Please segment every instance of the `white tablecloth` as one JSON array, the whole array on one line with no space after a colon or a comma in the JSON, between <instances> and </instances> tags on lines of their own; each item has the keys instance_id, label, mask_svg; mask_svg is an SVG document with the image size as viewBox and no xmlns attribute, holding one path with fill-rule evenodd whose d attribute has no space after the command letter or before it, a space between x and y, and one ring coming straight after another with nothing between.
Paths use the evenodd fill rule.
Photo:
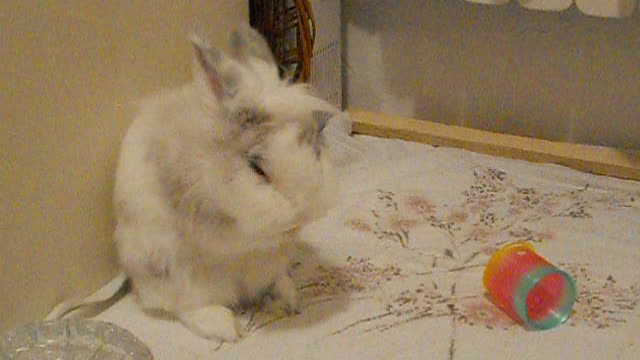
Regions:
<instances>
[{"instance_id":1,"label":"white tablecloth","mask_svg":"<svg viewBox=\"0 0 640 360\"><path fill-rule=\"evenodd\" d=\"M295 276L304 302L302 314L289 318L249 311L243 316L244 338L235 345L200 339L173 320L154 317L141 312L130 294L98 317L129 329L150 346L156 359L431 359L435 360L492 359L640 359L640 183L590 175L554 165L542 165L481 155L465 151L361 136L354 139L359 152L356 161L344 162L341 172L342 199L326 218L305 227ZM562 326L543 332L528 331L510 320L486 298L481 281L483 266L498 246L512 241L529 241L544 256L574 275L580 293L571 318Z\"/></svg>"}]
</instances>

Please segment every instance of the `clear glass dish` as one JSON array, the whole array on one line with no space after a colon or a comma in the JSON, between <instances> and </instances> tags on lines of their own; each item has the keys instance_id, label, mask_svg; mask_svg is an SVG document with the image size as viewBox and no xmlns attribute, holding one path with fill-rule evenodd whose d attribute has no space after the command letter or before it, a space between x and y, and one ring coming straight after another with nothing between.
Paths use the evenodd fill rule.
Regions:
<instances>
[{"instance_id":1,"label":"clear glass dish","mask_svg":"<svg viewBox=\"0 0 640 360\"><path fill-rule=\"evenodd\" d=\"M76 319L57 320L36 322L21 326L2 335L0 339L0 360L130 360L153 360L152 355L148 347L130 332L110 323L96 320Z\"/></svg>"}]
</instances>

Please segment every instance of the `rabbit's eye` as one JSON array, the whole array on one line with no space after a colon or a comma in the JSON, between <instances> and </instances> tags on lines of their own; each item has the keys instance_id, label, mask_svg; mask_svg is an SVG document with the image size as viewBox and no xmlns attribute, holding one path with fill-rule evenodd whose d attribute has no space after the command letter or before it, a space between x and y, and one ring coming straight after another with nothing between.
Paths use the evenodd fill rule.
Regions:
<instances>
[{"instance_id":1,"label":"rabbit's eye","mask_svg":"<svg viewBox=\"0 0 640 360\"><path fill-rule=\"evenodd\" d=\"M257 114L253 111L246 111L244 115L244 118L245 122L253 124L257 122Z\"/></svg>"},{"instance_id":2,"label":"rabbit's eye","mask_svg":"<svg viewBox=\"0 0 640 360\"><path fill-rule=\"evenodd\" d=\"M258 155L250 155L248 159L248 162L251 169L257 174L262 177L263 177L268 183L269 179L261 164L262 162L262 158Z\"/></svg>"}]
</instances>

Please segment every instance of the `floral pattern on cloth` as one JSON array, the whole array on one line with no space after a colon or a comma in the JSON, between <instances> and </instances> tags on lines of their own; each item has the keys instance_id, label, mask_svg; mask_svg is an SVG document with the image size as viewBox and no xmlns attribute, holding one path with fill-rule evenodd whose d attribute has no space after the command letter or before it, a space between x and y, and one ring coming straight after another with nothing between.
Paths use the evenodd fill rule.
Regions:
<instances>
[{"instance_id":1,"label":"floral pattern on cloth","mask_svg":"<svg viewBox=\"0 0 640 360\"><path fill-rule=\"evenodd\" d=\"M593 218L592 211L596 209L613 212L640 210L640 194L630 193L600 195L589 191L589 183L580 189L560 192L543 192L533 188L516 186L506 172L491 168L474 168L474 184L462 194L462 203L436 206L428 197L414 194L401 194L387 190L378 190L376 207L369 214L347 219L345 225L358 232L369 233L382 241L387 241L408 249L413 246L412 237L420 225L438 229L446 234L449 245L442 253L432 255L430 269L416 275L424 275L438 271L453 272L471 270L483 266L494 251L508 243L525 241L535 243L557 240L553 228L536 226L550 218L564 218L568 221ZM569 322L573 327L580 324L602 328L612 326L625 321L624 314L636 310L640 299L640 282L621 287L610 274L598 279L598 274L590 274L588 264L561 264L581 285L574 316ZM483 294L477 294L476 299L459 302L455 294L455 283L450 291L438 291L438 287L434 281L432 289L421 284L414 289L403 292L389 307L405 308L402 313L414 316L412 321L422 317L451 315L468 325L481 325L491 328L507 328L513 323L485 298ZM437 304L445 305L434 311Z\"/></svg>"},{"instance_id":2,"label":"floral pattern on cloth","mask_svg":"<svg viewBox=\"0 0 640 360\"><path fill-rule=\"evenodd\" d=\"M402 261L378 266L371 258L348 255L341 265L329 267L318 265L313 272L315 276L297 278L306 307L330 301L334 298L346 296L357 302L377 298L380 306L378 311L353 320L327 332L329 336L339 336L349 333L363 334L373 332L381 333L415 322L438 318L448 318L452 329L459 327L481 327L488 330L509 331L518 326L488 299L479 279L487 260L500 247L513 242L529 241L535 246L562 241L557 228L558 224L580 227L582 222L591 221L596 214L640 213L640 193L621 192L613 194L595 190L587 183L577 188L555 191L520 186L504 171L489 167L472 168L473 183L459 194L459 202L439 203L423 193L393 189L378 189L370 193L369 208L345 216L343 224L347 230L386 250L422 260L422 269L403 269ZM577 282L579 291L572 316L567 322L569 327L602 329L619 326L627 322L630 317L637 317L640 298L640 282L619 283L612 274L596 272L588 262L560 262L555 264L568 271ZM476 283L459 291L460 278L472 273ZM275 321L287 321L285 315L275 318L267 316L252 329L258 329ZM456 336L453 329L450 338L449 358L454 360ZM441 249L436 249L428 243L435 237L440 239ZM382 288L385 295L379 297Z\"/></svg>"},{"instance_id":3,"label":"floral pattern on cloth","mask_svg":"<svg viewBox=\"0 0 640 360\"><path fill-rule=\"evenodd\" d=\"M242 339L233 345L199 338L175 321L151 318L142 313L129 296L100 316L129 329L150 345L157 359L368 359L499 360L517 359L538 360L561 359L640 359L640 199L640 183L582 173L558 166L497 158L449 148L436 148L407 142L356 136L353 140L363 152L358 160L339 168L342 193L336 206L322 219L302 228L292 273L301 297L301 313L291 316L279 311L278 300L267 296L255 307L239 310ZM488 299L482 284L482 272L491 255L503 245L521 241L531 243L539 254L575 277L578 295L572 314L564 324L547 331L531 331L515 323Z\"/></svg>"}]
</instances>

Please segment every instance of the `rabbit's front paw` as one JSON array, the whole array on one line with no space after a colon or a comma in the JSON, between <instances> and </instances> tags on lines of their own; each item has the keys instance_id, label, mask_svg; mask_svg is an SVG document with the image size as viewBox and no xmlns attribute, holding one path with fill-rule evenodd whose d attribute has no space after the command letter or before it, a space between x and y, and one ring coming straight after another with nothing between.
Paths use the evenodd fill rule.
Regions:
<instances>
[{"instance_id":1,"label":"rabbit's front paw","mask_svg":"<svg viewBox=\"0 0 640 360\"><path fill-rule=\"evenodd\" d=\"M239 338L239 332L233 312L229 309L220 305L212 305L187 311L178 315L185 326L198 335L208 339L217 339L229 342L236 342Z\"/></svg>"},{"instance_id":2,"label":"rabbit's front paw","mask_svg":"<svg viewBox=\"0 0 640 360\"><path fill-rule=\"evenodd\" d=\"M257 209L257 207L251 210L254 214L247 214L238 220L238 224L242 233L249 235L253 235L257 234L266 235L271 235L280 234L295 228L298 224L298 215L288 202L284 201L278 202L273 201L274 205L271 207L263 209Z\"/></svg>"}]
</instances>

